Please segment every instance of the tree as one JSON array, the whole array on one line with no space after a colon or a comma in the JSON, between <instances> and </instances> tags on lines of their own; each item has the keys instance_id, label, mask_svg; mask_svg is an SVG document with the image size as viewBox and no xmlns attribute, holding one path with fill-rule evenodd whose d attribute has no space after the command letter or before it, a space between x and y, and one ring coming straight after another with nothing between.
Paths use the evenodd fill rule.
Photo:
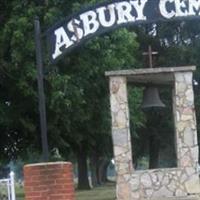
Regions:
<instances>
[{"instance_id":1,"label":"tree","mask_svg":"<svg viewBox=\"0 0 200 200\"><path fill-rule=\"evenodd\" d=\"M78 50L72 54L70 58L68 57L61 62L58 69L60 74L68 74L70 77L69 83L74 86L72 98L68 97L70 100L70 106L66 107L67 112L63 113L63 109L60 109L61 113L52 116L59 116L59 121L65 119L69 119L69 112L70 114L70 125L68 126L68 130L62 129L62 137L66 138L74 152L79 156L82 163L80 166L82 167L86 165L86 159L90 152L95 152L100 158L107 154L110 161L112 149L110 143L111 142L109 112L108 83L105 78L104 74L106 70L114 69L115 65L119 68L127 65L131 63L135 63L135 59L132 55L137 47L134 34L123 29L111 34L105 36L101 38L97 38L93 41L89 42ZM67 89L63 95L69 95L70 93ZM56 111L60 108L55 106L52 110ZM85 182L78 188L85 188ZM78 94L78 99L73 97ZM106 147L102 150L102 145ZM85 179L87 179L87 174L85 174ZM83 161L81 158L85 160L83 166Z\"/></svg>"},{"instance_id":2,"label":"tree","mask_svg":"<svg viewBox=\"0 0 200 200\"><path fill-rule=\"evenodd\" d=\"M120 69L127 66L133 67L136 62L135 56L138 45L135 41L135 35L125 29L124 29L105 35L87 43L60 61L56 66L52 66L45 62L45 87L49 141L50 149L58 148L61 153L66 159L70 158L72 154L78 158L79 166L79 188L88 188L87 163L88 157L93 151L97 153L99 161L104 156L108 161L112 156L109 111L108 84L104 76L105 70ZM8 12L2 12L3 20L1 21L0 36L0 40L3 47L0 51L1 81L0 85L1 89L0 111L4 117L0 122L1 135L4 142L1 150L3 153L7 149L4 159L9 153L10 157L26 154L26 149L30 148L34 151L39 151L40 147L40 135L38 115L38 100L36 76L34 34L33 20L37 14L40 18L43 30L55 23L79 8L84 3L93 3L93 1L26 1L13 0L8 2L3 2L3 8L6 7ZM102 150L102 145L106 146Z\"/></svg>"}]
</instances>

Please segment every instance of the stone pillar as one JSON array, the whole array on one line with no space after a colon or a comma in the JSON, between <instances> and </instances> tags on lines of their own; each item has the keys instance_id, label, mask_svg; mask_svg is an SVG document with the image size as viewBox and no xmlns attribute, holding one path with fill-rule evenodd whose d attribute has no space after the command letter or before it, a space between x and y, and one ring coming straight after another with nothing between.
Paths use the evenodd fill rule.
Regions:
<instances>
[{"instance_id":1,"label":"stone pillar","mask_svg":"<svg viewBox=\"0 0 200 200\"><path fill-rule=\"evenodd\" d=\"M197 141L196 118L195 113L194 102L193 85L192 72L186 72L184 73L175 73L175 99L174 106L176 131L177 149L177 155L178 167L192 167L196 169L197 169L198 165L198 146Z\"/></svg>"},{"instance_id":2,"label":"stone pillar","mask_svg":"<svg viewBox=\"0 0 200 200\"><path fill-rule=\"evenodd\" d=\"M194 105L194 100L192 72L187 72L183 73L175 73L175 86L174 93L175 91L174 105L175 119L175 123L177 146L177 160L178 168L182 168L187 173L188 177L187 181L185 181L185 187L188 194L196 194L200 193L200 187L198 167L198 157L199 155L197 139L196 120L195 110Z\"/></svg>"},{"instance_id":3,"label":"stone pillar","mask_svg":"<svg viewBox=\"0 0 200 200\"><path fill-rule=\"evenodd\" d=\"M71 163L63 162L58 162L56 163L46 163L27 165L24 166L24 180L25 196L25 200L57 200L55 199L64 200L73 200L75 199L75 195L73 178L72 165Z\"/></svg>"},{"instance_id":4,"label":"stone pillar","mask_svg":"<svg viewBox=\"0 0 200 200\"><path fill-rule=\"evenodd\" d=\"M127 81L125 77L119 77L110 77L110 100L111 104L112 124L112 132L113 142L114 148L115 162L117 177L117 200L131 200L131 188L130 183L131 175L133 171L132 160L132 153L131 142L129 122L129 113L127 95Z\"/></svg>"}]
</instances>

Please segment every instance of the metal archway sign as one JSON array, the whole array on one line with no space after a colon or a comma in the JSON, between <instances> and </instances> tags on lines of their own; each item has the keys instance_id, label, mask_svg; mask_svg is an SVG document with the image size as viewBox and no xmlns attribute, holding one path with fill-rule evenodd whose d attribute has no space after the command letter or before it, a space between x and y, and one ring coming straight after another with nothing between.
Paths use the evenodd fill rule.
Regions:
<instances>
[{"instance_id":1,"label":"metal archway sign","mask_svg":"<svg viewBox=\"0 0 200 200\"><path fill-rule=\"evenodd\" d=\"M119 27L124 26L135 24L154 22L161 20L168 20L186 18L195 18L200 17L200 0L122 0L115 1L98 4L83 10L71 16L66 18L62 21L56 24L50 28L46 31L47 42L50 47L50 59L53 64L61 57L86 40L100 34Z\"/></svg>"}]
</instances>

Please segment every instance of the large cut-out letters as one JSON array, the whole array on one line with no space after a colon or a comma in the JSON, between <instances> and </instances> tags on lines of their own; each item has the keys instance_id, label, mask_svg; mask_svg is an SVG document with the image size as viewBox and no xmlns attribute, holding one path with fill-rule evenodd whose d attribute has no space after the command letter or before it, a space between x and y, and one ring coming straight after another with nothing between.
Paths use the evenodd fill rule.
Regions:
<instances>
[{"instance_id":1,"label":"large cut-out letters","mask_svg":"<svg viewBox=\"0 0 200 200\"><path fill-rule=\"evenodd\" d=\"M69 38L63 27L61 27L54 31L56 37L55 48L55 50L52 56L53 59L55 59L62 54L61 48L63 47L66 48L70 47L73 43Z\"/></svg>"}]
</instances>

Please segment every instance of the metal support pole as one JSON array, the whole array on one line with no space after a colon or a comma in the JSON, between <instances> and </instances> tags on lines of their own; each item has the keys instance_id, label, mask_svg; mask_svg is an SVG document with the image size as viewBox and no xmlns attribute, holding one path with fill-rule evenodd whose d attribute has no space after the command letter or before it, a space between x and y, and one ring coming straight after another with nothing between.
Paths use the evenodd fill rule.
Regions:
<instances>
[{"instance_id":1,"label":"metal support pole","mask_svg":"<svg viewBox=\"0 0 200 200\"><path fill-rule=\"evenodd\" d=\"M42 146L42 152L43 159L44 161L48 161L48 146L47 131L46 112L45 97L44 92L43 73L43 66L42 55L41 36L40 23L38 17L36 17L34 22L35 28L35 35L36 53L37 71L38 90L39 96L39 103L40 121L41 132Z\"/></svg>"},{"instance_id":2,"label":"metal support pole","mask_svg":"<svg viewBox=\"0 0 200 200\"><path fill-rule=\"evenodd\" d=\"M10 173L10 177L11 191L11 200L15 200L16 199L15 196L15 185L14 172L12 172Z\"/></svg>"},{"instance_id":3,"label":"metal support pole","mask_svg":"<svg viewBox=\"0 0 200 200\"><path fill-rule=\"evenodd\" d=\"M9 178L7 182L6 181L7 185L7 188L8 200L12 200L12 196L11 189L12 187L11 178L10 176L10 180Z\"/></svg>"}]
</instances>

